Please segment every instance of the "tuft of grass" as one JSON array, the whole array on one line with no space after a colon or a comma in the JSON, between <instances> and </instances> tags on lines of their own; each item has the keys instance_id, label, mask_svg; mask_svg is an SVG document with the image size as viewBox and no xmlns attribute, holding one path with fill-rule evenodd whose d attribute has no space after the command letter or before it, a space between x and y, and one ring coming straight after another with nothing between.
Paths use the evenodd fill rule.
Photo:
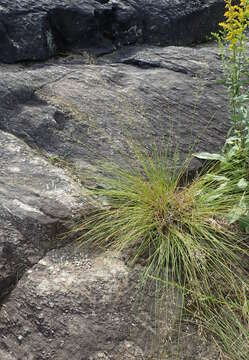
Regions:
<instances>
[{"instance_id":1,"label":"tuft of grass","mask_svg":"<svg viewBox=\"0 0 249 360\"><path fill-rule=\"evenodd\" d=\"M199 316L199 320L208 331L213 334L214 338L218 340L223 354L223 358L231 360L245 360L249 358L249 341L248 306L248 300L244 299L245 302L240 303L238 298L234 298L229 300L225 298L224 293L220 295L220 301L218 304L216 299L213 301L203 304Z\"/></svg>"},{"instance_id":2,"label":"tuft of grass","mask_svg":"<svg viewBox=\"0 0 249 360\"><path fill-rule=\"evenodd\" d=\"M146 264L142 281L145 282L149 279L154 279L166 289L172 286L182 291L185 300L183 306L185 315L191 314L198 324L200 323L214 335L222 349L234 360L245 360L249 358L248 297L249 283L248 272L245 265L248 261L248 246L237 226L230 223L231 214L241 201L241 189L236 192L238 180L231 168L222 169L218 166L208 170L205 174L198 176L189 183L187 173L188 161L179 168L177 156L174 156L174 161L169 161L171 154L161 155L137 152L137 165L126 169L113 165L106 169L102 181L103 187L94 191L94 195L104 200L105 205L101 208L95 207L75 224L72 230L81 245L89 245L95 248L120 250L120 252L129 250L131 264L141 260ZM248 192L243 191L243 201L249 202Z\"/></svg>"}]
</instances>

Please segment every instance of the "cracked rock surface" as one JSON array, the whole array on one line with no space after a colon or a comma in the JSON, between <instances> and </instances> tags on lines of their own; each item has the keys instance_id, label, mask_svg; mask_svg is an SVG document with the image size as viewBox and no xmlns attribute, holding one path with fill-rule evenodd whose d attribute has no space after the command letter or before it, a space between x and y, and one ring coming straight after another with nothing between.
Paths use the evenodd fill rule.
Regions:
<instances>
[{"instance_id":1,"label":"cracked rock surface","mask_svg":"<svg viewBox=\"0 0 249 360\"><path fill-rule=\"evenodd\" d=\"M66 230L65 221L89 206L86 192L88 187L97 186L102 162L113 161L124 165L133 161L134 156L130 142L135 141L148 148L155 145L166 147L169 142L177 146L182 160L192 151L217 151L223 144L228 129L226 92L222 84L216 81L221 75L219 58L216 47L211 44L190 47L162 46L167 44L182 45L202 40L210 30L214 29L223 10L223 0L174 1L138 0L97 1L89 0L59 1L40 0L10 1L0 0L0 60L6 62L0 64L0 296L0 360L107 360L175 359L177 344L173 326L177 323L179 299L177 294L167 294L164 302L167 312L159 317L164 345L155 343L155 322L153 290L147 289L137 298L137 285L142 269L138 267L134 269L129 268L121 257L114 254L95 254L76 251L74 247L59 240L56 236ZM213 343L202 338L191 325L187 323L181 338L183 360L218 360L218 353ZM89 50L81 52L65 52L76 48ZM197 161L192 166L196 171L200 165ZM8 64L24 60L28 62ZM47 60L38 63L31 60Z\"/></svg>"}]
</instances>

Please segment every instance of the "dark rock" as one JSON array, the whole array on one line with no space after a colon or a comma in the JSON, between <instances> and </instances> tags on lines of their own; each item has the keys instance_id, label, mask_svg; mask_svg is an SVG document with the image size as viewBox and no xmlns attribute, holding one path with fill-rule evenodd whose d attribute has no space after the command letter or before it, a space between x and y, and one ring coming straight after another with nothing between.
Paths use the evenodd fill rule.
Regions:
<instances>
[{"instance_id":1,"label":"dark rock","mask_svg":"<svg viewBox=\"0 0 249 360\"><path fill-rule=\"evenodd\" d=\"M134 298L138 276L120 260L107 254L99 256L82 254L76 255L72 248L65 248L63 243L54 240L55 235L62 231L62 222L73 214L80 207L88 206L83 190L85 186L99 185L97 175L101 169L100 164L107 160L123 164L132 163L134 155L129 143L135 141L148 148L154 145L165 147L170 143L177 146L182 159L194 150L217 151L222 145L229 127L227 109L226 90L215 79L220 76L218 52L213 45L198 48L130 46L97 59L87 53L83 56L73 55L39 64L13 65L0 65L0 142L0 292L5 298L0 313L0 360L30 359L87 360L106 359L110 360L151 359L158 360L159 345L150 349L149 335L154 333L154 317L150 310L153 305L153 300L149 291L143 294L143 307L137 308ZM216 349L197 335L190 338L193 329L183 332L183 359L217 359ZM165 302L169 308L170 318L162 322L167 326L163 330L167 351L175 350L176 343L170 341L177 316L177 308L173 315L174 298ZM38 5L30 2L30 9L39 10ZM6 297L6 292L15 285L15 289ZM22 7L22 3L15 2L8 11L18 4Z\"/></svg>"},{"instance_id":2,"label":"dark rock","mask_svg":"<svg viewBox=\"0 0 249 360\"><path fill-rule=\"evenodd\" d=\"M113 1L77 0L72 1L66 0L0 0L0 61L11 63L27 60L42 60L47 59L59 52L76 48L90 49L98 54L113 51L116 47L137 43L144 43L158 45L186 45L206 40L212 31L216 31L218 22L222 19L224 11L224 0L152 0L117 0Z\"/></svg>"},{"instance_id":3,"label":"dark rock","mask_svg":"<svg viewBox=\"0 0 249 360\"><path fill-rule=\"evenodd\" d=\"M92 65L77 64L68 62L51 62L46 65L20 68L14 72L12 67L6 67L2 75L0 90L2 101L0 105L0 128L22 139L32 147L37 148L47 156L58 156L61 160L70 162L86 171L91 166L98 167L98 161L105 159L119 161L127 154L130 159L133 150L128 147L129 140L133 139L148 147L157 144L167 147L169 142L177 143L181 156L185 157L194 150L216 151L222 146L225 135L229 127L227 119L226 94L223 86L216 83L216 77L221 76L217 69L219 65L216 48L212 47L199 48L187 48L175 47L161 48L155 47L147 48L131 47L124 55L122 50L110 56L103 57L98 64Z\"/></svg>"}]
</instances>

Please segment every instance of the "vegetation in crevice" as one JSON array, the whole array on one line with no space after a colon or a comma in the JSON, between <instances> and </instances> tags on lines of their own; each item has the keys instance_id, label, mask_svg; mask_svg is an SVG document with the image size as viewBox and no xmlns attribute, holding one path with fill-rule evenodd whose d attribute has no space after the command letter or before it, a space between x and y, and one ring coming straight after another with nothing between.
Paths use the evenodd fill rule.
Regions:
<instances>
[{"instance_id":1,"label":"vegetation in crevice","mask_svg":"<svg viewBox=\"0 0 249 360\"><path fill-rule=\"evenodd\" d=\"M80 244L104 249L129 250L131 263L135 263L142 258L145 264L142 282L154 279L165 291L173 287L182 293L182 315L207 331L212 335L219 346L224 359L237 360L249 360L249 244L248 240L249 226L249 96L248 92L249 76L246 33L249 23L249 0L242 0L236 5L230 0L225 0L226 5L225 20L221 25L222 31L216 35L223 60L224 82L227 87L230 103L230 113L233 124L223 149L217 154L201 153L194 156L208 161L205 169L190 182L187 176L189 161L179 167L177 152L166 149L163 155L161 151L152 153L136 150L137 165L124 168L111 164L104 168L103 187L93 190L92 195L105 200L102 208L95 206L77 222L71 230L77 237Z\"/></svg>"}]
</instances>

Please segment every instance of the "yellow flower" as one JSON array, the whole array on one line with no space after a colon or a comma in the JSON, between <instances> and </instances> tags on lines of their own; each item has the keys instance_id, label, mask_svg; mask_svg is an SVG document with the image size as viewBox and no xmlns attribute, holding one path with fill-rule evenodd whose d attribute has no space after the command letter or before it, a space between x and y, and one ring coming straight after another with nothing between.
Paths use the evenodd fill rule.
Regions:
<instances>
[{"instance_id":1,"label":"yellow flower","mask_svg":"<svg viewBox=\"0 0 249 360\"><path fill-rule=\"evenodd\" d=\"M218 25L223 28L223 37L226 41L230 43L230 48L232 49L240 44L245 38L245 31L249 25L249 0L240 0L240 5L233 5L232 0L225 0L225 5L226 11L224 15L226 20Z\"/></svg>"}]
</instances>

